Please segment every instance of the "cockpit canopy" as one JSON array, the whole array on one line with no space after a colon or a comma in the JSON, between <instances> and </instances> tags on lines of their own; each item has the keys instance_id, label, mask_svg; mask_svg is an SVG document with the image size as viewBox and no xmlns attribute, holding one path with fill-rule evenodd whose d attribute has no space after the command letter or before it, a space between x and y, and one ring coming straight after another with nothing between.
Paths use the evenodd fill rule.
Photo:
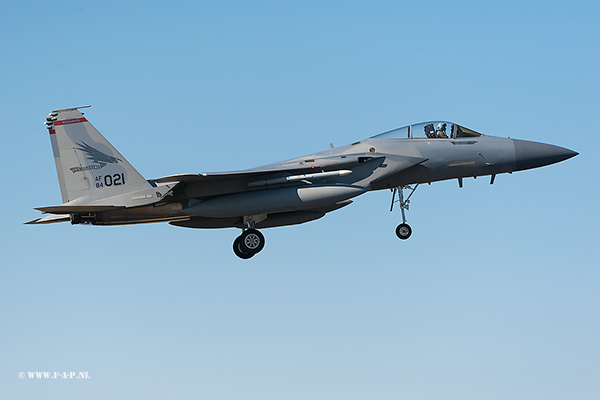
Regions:
<instances>
[{"instance_id":1,"label":"cockpit canopy","mask_svg":"<svg viewBox=\"0 0 600 400\"><path fill-rule=\"evenodd\" d=\"M418 138L441 139L469 138L482 136L482 134L454 123L445 121L432 121L406 126L382 133L372 137L373 138L381 139L400 138Z\"/></svg>"}]
</instances>

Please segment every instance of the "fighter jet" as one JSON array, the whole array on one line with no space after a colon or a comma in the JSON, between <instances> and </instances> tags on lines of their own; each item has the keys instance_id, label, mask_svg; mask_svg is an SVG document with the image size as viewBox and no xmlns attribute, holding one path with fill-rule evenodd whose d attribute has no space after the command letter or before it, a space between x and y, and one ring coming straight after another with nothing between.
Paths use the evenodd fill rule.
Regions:
<instances>
[{"instance_id":1,"label":"fighter jet","mask_svg":"<svg viewBox=\"0 0 600 400\"><path fill-rule=\"evenodd\" d=\"M147 180L101 135L79 110L86 106L51 111L45 122L50 136L63 204L36 209L48 215L27 224L41 224L68 221L72 224L117 225L162 222L181 227L194 228L239 228L242 233L233 242L233 252L242 259L251 258L263 249L266 240L258 229L304 223L315 220L352 203L351 199L367 192L386 189L392 192L392 208L398 203L403 220L396 229L397 238L404 240L411 236L413 230L407 223L405 211L409 208L410 198L420 184L457 178L460 188L465 177L491 176L490 183L494 183L496 175L540 167L566 160L579 154L564 148L542 143L485 135L452 122L439 121L414 124L379 134L347 145L284 161L241 171L174 175Z\"/></svg>"}]
</instances>

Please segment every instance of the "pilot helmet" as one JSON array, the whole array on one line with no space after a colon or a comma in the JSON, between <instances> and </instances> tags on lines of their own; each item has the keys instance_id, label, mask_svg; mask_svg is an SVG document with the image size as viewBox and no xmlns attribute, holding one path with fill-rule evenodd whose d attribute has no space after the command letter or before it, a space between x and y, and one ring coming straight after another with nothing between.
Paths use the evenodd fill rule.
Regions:
<instances>
[{"instance_id":1,"label":"pilot helmet","mask_svg":"<svg viewBox=\"0 0 600 400\"><path fill-rule=\"evenodd\" d=\"M446 123L442 123L440 122L437 127L438 130L445 131L446 129Z\"/></svg>"}]
</instances>

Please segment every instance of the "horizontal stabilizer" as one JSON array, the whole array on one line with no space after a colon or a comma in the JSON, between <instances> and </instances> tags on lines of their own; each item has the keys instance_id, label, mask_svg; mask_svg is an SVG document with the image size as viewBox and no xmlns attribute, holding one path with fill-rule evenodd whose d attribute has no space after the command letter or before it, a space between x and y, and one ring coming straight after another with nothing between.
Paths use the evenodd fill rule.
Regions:
<instances>
[{"instance_id":1,"label":"horizontal stabilizer","mask_svg":"<svg viewBox=\"0 0 600 400\"><path fill-rule=\"evenodd\" d=\"M48 215L38 219L24 223L27 224L46 224L62 222L66 222L70 221L70 215L56 214L51 214L53 215Z\"/></svg>"},{"instance_id":2,"label":"horizontal stabilizer","mask_svg":"<svg viewBox=\"0 0 600 400\"><path fill-rule=\"evenodd\" d=\"M35 208L35 209L45 213L60 214L80 213L97 212L114 210L120 208L125 208L125 207L94 205L84 205L80 206L72 205L63 205L59 206L55 206Z\"/></svg>"}]
</instances>

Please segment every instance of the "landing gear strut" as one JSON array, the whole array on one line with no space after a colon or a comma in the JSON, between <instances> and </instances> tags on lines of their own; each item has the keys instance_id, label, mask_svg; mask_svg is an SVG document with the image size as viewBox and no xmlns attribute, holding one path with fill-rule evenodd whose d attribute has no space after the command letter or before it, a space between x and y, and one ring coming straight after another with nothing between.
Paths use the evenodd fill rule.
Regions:
<instances>
[{"instance_id":1,"label":"landing gear strut","mask_svg":"<svg viewBox=\"0 0 600 400\"><path fill-rule=\"evenodd\" d=\"M419 184L415 184L414 188L410 186L401 186L393 189L392 197L392 201L390 211L390 213L393 209L394 203L398 202L401 210L402 218L402 224L398 225L396 229L396 234L399 239L405 240L409 238L412 234L412 230L410 226L406 222L405 210L407 211L409 210L410 198L416 190ZM411 191L408 197L404 200L403 189L409 189ZM395 200L396 191L398 194L398 200Z\"/></svg>"},{"instance_id":2,"label":"landing gear strut","mask_svg":"<svg viewBox=\"0 0 600 400\"><path fill-rule=\"evenodd\" d=\"M242 234L235 239L233 245L233 252L239 257L243 259L248 259L252 257L263 249L265 244L265 239L261 232L255 229L253 220L249 219L248 222L248 228L243 231Z\"/></svg>"}]
</instances>

